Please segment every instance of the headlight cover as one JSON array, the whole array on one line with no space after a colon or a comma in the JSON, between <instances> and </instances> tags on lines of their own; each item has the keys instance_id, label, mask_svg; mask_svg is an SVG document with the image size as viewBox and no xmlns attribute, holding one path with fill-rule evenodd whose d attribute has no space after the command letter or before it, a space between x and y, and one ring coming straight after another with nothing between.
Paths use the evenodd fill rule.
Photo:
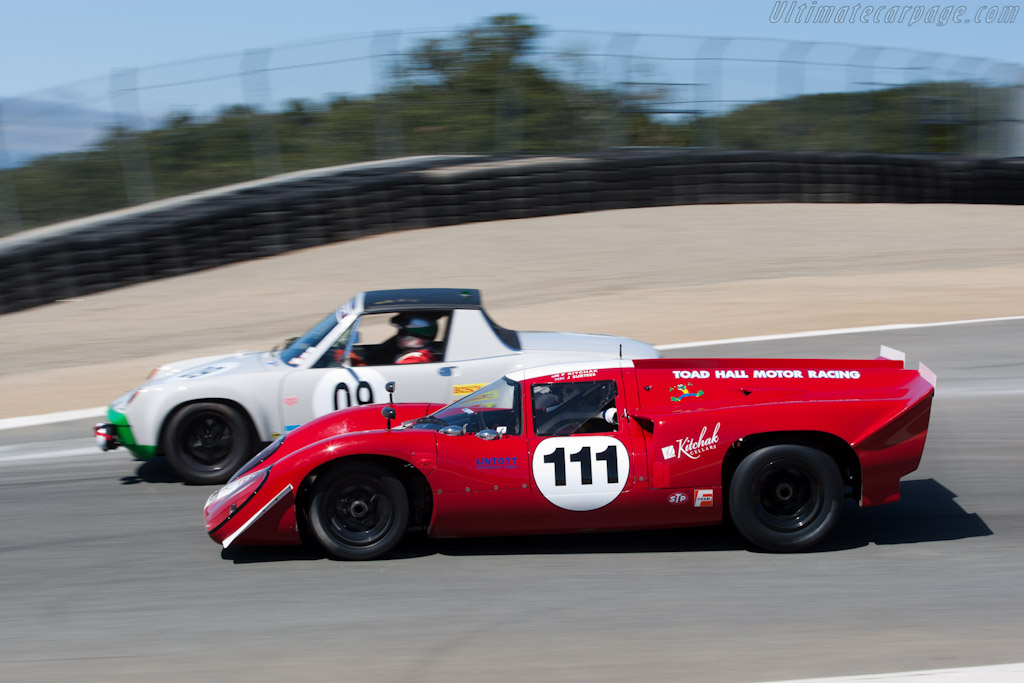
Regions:
<instances>
[{"instance_id":1,"label":"headlight cover","mask_svg":"<svg viewBox=\"0 0 1024 683\"><path fill-rule=\"evenodd\" d=\"M230 481L222 487L211 494L206 503L205 507L208 508L213 504L223 499L233 495L246 488L252 488L251 493L255 493L266 479L269 474L271 468L266 468L249 473L242 477Z\"/></svg>"}]
</instances>

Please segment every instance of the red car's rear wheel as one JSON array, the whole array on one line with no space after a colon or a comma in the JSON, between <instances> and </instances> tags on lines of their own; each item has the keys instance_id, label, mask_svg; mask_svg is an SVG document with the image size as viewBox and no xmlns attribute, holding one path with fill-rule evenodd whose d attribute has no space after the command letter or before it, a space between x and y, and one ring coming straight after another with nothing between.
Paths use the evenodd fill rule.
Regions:
<instances>
[{"instance_id":1,"label":"red car's rear wheel","mask_svg":"<svg viewBox=\"0 0 1024 683\"><path fill-rule=\"evenodd\" d=\"M734 474L729 490L729 511L735 526L752 543L766 550L777 552L788 552L804 550L821 541L836 523L841 513L843 493L841 473L834 460L824 452L806 446L790 445L776 445L756 450L741 461Z\"/></svg>"}]
</instances>

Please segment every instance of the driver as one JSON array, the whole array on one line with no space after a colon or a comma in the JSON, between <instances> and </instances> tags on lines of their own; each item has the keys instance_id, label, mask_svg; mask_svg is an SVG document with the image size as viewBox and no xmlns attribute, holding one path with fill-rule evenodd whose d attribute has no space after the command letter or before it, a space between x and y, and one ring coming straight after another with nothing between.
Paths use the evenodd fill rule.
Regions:
<instances>
[{"instance_id":1,"label":"driver","mask_svg":"<svg viewBox=\"0 0 1024 683\"><path fill-rule=\"evenodd\" d=\"M431 346L438 331L438 325L435 318L419 314L402 313L393 317L389 322L397 328L396 334L375 347L365 350L365 359L353 350L348 356L352 366L369 365L406 364L435 362L441 359Z\"/></svg>"},{"instance_id":2,"label":"driver","mask_svg":"<svg viewBox=\"0 0 1024 683\"><path fill-rule=\"evenodd\" d=\"M400 350L393 360L393 364L406 364L434 362L438 360L431 346L437 333L437 321L428 318L419 316L405 316L401 314L392 319L392 323L398 327L396 342Z\"/></svg>"}]
</instances>

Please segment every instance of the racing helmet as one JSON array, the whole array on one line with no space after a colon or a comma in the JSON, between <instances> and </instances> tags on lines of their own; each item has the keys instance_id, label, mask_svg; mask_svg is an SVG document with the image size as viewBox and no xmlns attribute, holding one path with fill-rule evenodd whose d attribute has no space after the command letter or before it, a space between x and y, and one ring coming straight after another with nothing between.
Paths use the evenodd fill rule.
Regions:
<instances>
[{"instance_id":1,"label":"racing helmet","mask_svg":"<svg viewBox=\"0 0 1024 683\"><path fill-rule=\"evenodd\" d=\"M397 337L398 345L404 349L418 349L423 348L433 341L437 333L438 327L436 320L425 316L406 314L400 314L391 319L391 323L398 328Z\"/></svg>"}]
</instances>

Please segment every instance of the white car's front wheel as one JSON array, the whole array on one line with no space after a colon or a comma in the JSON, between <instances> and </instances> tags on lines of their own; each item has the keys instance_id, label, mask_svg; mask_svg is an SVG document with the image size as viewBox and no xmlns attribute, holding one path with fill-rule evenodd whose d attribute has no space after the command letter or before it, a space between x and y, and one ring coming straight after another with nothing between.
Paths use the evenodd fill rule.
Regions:
<instances>
[{"instance_id":1,"label":"white car's front wheel","mask_svg":"<svg viewBox=\"0 0 1024 683\"><path fill-rule=\"evenodd\" d=\"M202 402L186 405L175 413L169 421L164 434L163 450L175 471L188 483L203 484L225 483L252 455L254 438L249 420L236 409L220 403Z\"/></svg>"}]
</instances>

